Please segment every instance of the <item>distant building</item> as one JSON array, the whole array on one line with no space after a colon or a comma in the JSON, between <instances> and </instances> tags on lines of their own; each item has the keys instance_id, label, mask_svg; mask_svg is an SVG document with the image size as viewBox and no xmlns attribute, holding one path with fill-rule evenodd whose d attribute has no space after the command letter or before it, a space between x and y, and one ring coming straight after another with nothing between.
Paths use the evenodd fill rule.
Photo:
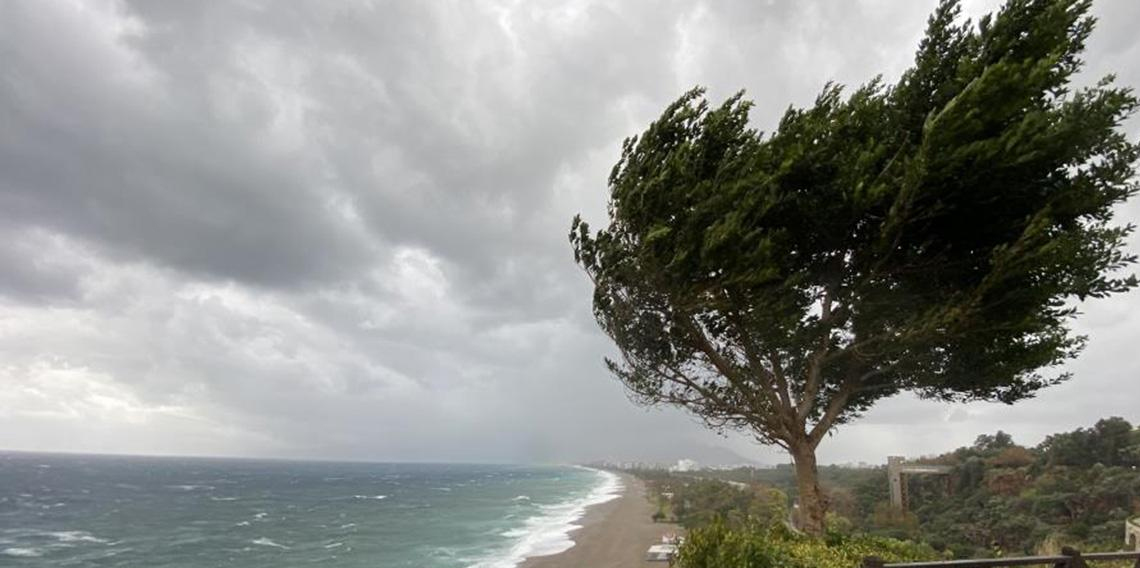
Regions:
<instances>
[{"instance_id":1,"label":"distant building","mask_svg":"<svg viewBox=\"0 0 1140 568\"><path fill-rule=\"evenodd\" d=\"M672 472L690 472L700 470L700 464L694 460L688 459L681 459L668 469Z\"/></svg>"}]
</instances>

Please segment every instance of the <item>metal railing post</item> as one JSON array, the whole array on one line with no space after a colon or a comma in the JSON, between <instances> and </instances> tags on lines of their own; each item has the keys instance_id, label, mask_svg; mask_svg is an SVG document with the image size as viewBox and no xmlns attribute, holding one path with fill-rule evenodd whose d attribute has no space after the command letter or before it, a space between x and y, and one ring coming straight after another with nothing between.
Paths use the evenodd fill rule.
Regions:
<instances>
[{"instance_id":1,"label":"metal railing post","mask_svg":"<svg viewBox=\"0 0 1140 568\"><path fill-rule=\"evenodd\" d=\"M1087 563L1081 555L1080 551L1072 547L1064 546L1061 551L1061 555L1068 557L1065 561L1056 563L1056 568L1088 568Z\"/></svg>"},{"instance_id":2,"label":"metal railing post","mask_svg":"<svg viewBox=\"0 0 1140 568\"><path fill-rule=\"evenodd\" d=\"M863 558L862 568L884 568L885 562L881 558L874 556L868 556Z\"/></svg>"}]
</instances>

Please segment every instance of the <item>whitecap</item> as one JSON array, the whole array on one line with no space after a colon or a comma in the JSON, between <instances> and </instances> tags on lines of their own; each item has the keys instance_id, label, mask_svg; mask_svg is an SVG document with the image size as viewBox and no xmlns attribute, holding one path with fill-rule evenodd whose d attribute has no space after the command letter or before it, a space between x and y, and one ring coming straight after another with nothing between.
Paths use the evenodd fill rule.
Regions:
<instances>
[{"instance_id":1,"label":"whitecap","mask_svg":"<svg viewBox=\"0 0 1140 568\"><path fill-rule=\"evenodd\" d=\"M363 500L367 499L372 500L382 500L387 498L387 495L371 495L373 496L365 495L354 495L353 498Z\"/></svg>"},{"instance_id":2,"label":"whitecap","mask_svg":"<svg viewBox=\"0 0 1140 568\"><path fill-rule=\"evenodd\" d=\"M345 545L344 544L343 542L334 542L329 544L324 545L325 550L326 549L331 549L338 548Z\"/></svg>"},{"instance_id":3,"label":"whitecap","mask_svg":"<svg viewBox=\"0 0 1140 568\"><path fill-rule=\"evenodd\" d=\"M501 535L513 539L510 546L473 564L471 568L514 568L528 558L558 554L574 546L570 533L582 527L577 523L590 506L607 502L620 496L623 487L619 477L615 474L605 471L581 468L596 472L599 479L598 483L589 494L581 498L568 500L557 504L540 506L541 514L527 518L523 527L506 531Z\"/></svg>"},{"instance_id":4,"label":"whitecap","mask_svg":"<svg viewBox=\"0 0 1140 568\"><path fill-rule=\"evenodd\" d=\"M11 547L0 550L0 554L13 557L37 557L42 556L43 552L39 549L33 548Z\"/></svg>"},{"instance_id":5,"label":"whitecap","mask_svg":"<svg viewBox=\"0 0 1140 568\"><path fill-rule=\"evenodd\" d=\"M526 495L520 495L513 498L512 501L517 501L515 502L524 501L530 501L530 497Z\"/></svg>"},{"instance_id":6,"label":"whitecap","mask_svg":"<svg viewBox=\"0 0 1140 568\"><path fill-rule=\"evenodd\" d=\"M188 491L205 490L209 491L215 489L215 487L210 485L196 484L183 484L181 485L171 485L167 486L168 488L177 489L184 491Z\"/></svg>"},{"instance_id":7,"label":"whitecap","mask_svg":"<svg viewBox=\"0 0 1140 568\"><path fill-rule=\"evenodd\" d=\"M86 531L55 531L53 532L45 532L45 536L50 536L62 543L75 543L79 542L98 543L104 544L108 542L106 539L99 538Z\"/></svg>"},{"instance_id":8,"label":"whitecap","mask_svg":"<svg viewBox=\"0 0 1140 568\"><path fill-rule=\"evenodd\" d=\"M209 498L213 501L235 501L239 498L235 497L216 497L212 496Z\"/></svg>"},{"instance_id":9,"label":"whitecap","mask_svg":"<svg viewBox=\"0 0 1140 568\"><path fill-rule=\"evenodd\" d=\"M278 548L287 550L291 548L290 547L280 544L268 538L262 537L249 541L253 544L261 546Z\"/></svg>"}]
</instances>

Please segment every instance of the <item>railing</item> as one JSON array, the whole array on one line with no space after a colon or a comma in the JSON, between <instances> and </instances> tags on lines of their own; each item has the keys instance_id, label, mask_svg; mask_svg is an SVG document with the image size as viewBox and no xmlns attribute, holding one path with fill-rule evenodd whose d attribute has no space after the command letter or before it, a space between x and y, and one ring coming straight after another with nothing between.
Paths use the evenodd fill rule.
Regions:
<instances>
[{"instance_id":1,"label":"railing","mask_svg":"<svg viewBox=\"0 0 1140 568\"><path fill-rule=\"evenodd\" d=\"M1135 568L1140 568L1140 551L1124 552L1091 553L1083 555L1075 549L1064 547L1060 556L1009 557L1003 558L971 559L943 561L896 563L885 563L877 557L868 557L864 559L863 568L989 568L1023 566L1038 566L1045 565L1057 568L1088 568L1087 562L1133 560Z\"/></svg>"}]
</instances>

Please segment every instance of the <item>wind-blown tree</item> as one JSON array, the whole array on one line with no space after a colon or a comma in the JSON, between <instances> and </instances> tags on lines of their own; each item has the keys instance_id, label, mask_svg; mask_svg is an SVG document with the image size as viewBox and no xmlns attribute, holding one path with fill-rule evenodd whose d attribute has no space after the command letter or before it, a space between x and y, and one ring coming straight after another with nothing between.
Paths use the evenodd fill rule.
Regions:
<instances>
[{"instance_id":1,"label":"wind-blown tree","mask_svg":"<svg viewBox=\"0 0 1140 568\"><path fill-rule=\"evenodd\" d=\"M957 1L945 0L932 15L912 67L892 86L875 79L845 97L840 87L828 84L810 108L790 108L769 136L749 128L749 103L740 94L712 109L698 88L676 100L641 136L628 139L610 177L609 225L595 234L576 216L570 234L576 260L593 280L595 318L620 349L621 359L606 364L639 403L683 406L714 428L749 431L758 441L787 449L795 462L801 513L808 532L821 532L826 506L817 480L816 447L833 428L857 417L877 400L905 391L944 401L996 400L1010 404L1069 377L1056 367L1077 354L1085 341L1070 330L1076 301L1126 291L1137 282L1119 271L1135 259L1122 249L1132 226L1113 224L1113 208L1138 190L1133 178L1138 149L1118 129L1138 103L1129 89L1113 87L1111 76L1087 88L1069 89L1093 24L1087 0L1014 0L975 24L961 20Z\"/></svg>"}]
</instances>

